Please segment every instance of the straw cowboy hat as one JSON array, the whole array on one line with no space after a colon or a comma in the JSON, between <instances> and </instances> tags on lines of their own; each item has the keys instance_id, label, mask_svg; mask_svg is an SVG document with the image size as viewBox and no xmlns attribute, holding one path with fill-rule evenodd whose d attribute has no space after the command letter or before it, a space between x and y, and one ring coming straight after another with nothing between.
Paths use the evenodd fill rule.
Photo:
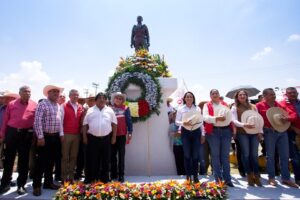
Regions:
<instances>
[{"instance_id":1,"label":"straw cowboy hat","mask_svg":"<svg viewBox=\"0 0 300 200\"><path fill-rule=\"evenodd\" d=\"M202 123L203 119L202 115L200 111L198 111L194 110L196 111L191 111L183 114L183 118L182 120L183 122L187 122L191 121L192 126L185 126L183 127L189 130L194 130L198 128L199 128L198 124Z\"/></svg>"},{"instance_id":2,"label":"straw cowboy hat","mask_svg":"<svg viewBox=\"0 0 300 200\"><path fill-rule=\"evenodd\" d=\"M44 96L46 96L47 98L48 94L49 91L55 89L60 91L58 92L62 93L64 90L64 88L53 85L48 85L44 87L43 92Z\"/></svg>"},{"instance_id":3,"label":"straw cowboy hat","mask_svg":"<svg viewBox=\"0 0 300 200\"><path fill-rule=\"evenodd\" d=\"M254 128L248 129L250 128L243 127L246 132L246 133L251 134L255 134L260 133L263 127L264 123L264 121L261 115L257 112L253 110L248 110L244 112L243 113L241 117L241 122L249 124L254 125Z\"/></svg>"},{"instance_id":4,"label":"straw cowboy hat","mask_svg":"<svg viewBox=\"0 0 300 200\"><path fill-rule=\"evenodd\" d=\"M268 109L266 114L269 121L274 129L279 132L283 132L287 130L290 126L292 124L288 121L285 122L281 121L281 116L288 116L288 113L286 111L279 107L273 107Z\"/></svg>"},{"instance_id":5,"label":"straw cowboy hat","mask_svg":"<svg viewBox=\"0 0 300 200\"><path fill-rule=\"evenodd\" d=\"M171 103L173 100L171 97L168 97L166 100L166 101Z\"/></svg>"},{"instance_id":6,"label":"straw cowboy hat","mask_svg":"<svg viewBox=\"0 0 300 200\"><path fill-rule=\"evenodd\" d=\"M219 127L228 126L231 122L232 118L232 114L230 110L227 106L222 105L215 108L214 109L214 116L224 116L225 118L225 120L223 121L219 121L214 124L214 125Z\"/></svg>"},{"instance_id":7,"label":"straw cowboy hat","mask_svg":"<svg viewBox=\"0 0 300 200\"><path fill-rule=\"evenodd\" d=\"M16 99L20 97L19 94L10 92L11 91L5 91L1 94L3 95L0 95L2 97L11 97Z\"/></svg>"},{"instance_id":8,"label":"straw cowboy hat","mask_svg":"<svg viewBox=\"0 0 300 200\"><path fill-rule=\"evenodd\" d=\"M126 94L124 94L120 92L114 92L116 93L112 93L111 98L111 102L113 105L113 101L115 97L119 96L123 97L123 100L126 101Z\"/></svg>"},{"instance_id":9,"label":"straw cowboy hat","mask_svg":"<svg viewBox=\"0 0 300 200\"><path fill-rule=\"evenodd\" d=\"M96 96L92 93L91 93L85 98L88 99L94 99L95 97Z\"/></svg>"}]
</instances>

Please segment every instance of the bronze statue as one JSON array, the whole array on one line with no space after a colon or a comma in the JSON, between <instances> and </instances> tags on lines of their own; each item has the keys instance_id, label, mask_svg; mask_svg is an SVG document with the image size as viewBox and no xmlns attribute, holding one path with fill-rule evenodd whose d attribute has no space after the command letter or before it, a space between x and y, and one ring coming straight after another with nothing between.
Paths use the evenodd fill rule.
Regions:
<instances>
[{"instance_id":1,"label":"bronze statue","mask_svg":"<svg viewBox=\"0 0 300 200\"><path fill-rule=\"evenodd\" d=\"M147 26L144 24L142 24L143 19L142 16L138 16L137 19L137 25L134 25L132 29L131 40L131 47L132 49L134 45L135 51L136 51L140 49L144 49L148 50L148 49L150 45L150 41L149 32Z\"/></svg>"}]
</instances>

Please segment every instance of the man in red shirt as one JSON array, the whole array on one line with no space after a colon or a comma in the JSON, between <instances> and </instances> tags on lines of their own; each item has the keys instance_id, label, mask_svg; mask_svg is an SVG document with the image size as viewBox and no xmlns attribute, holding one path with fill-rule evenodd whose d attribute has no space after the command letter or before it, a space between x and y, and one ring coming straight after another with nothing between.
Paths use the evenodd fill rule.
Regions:
<instances>
[{"instance_id":1,"label":"man in red shirt","mask_svg":"<svg viewBox=\"0 0 300 200\"><path fill-rule=\"evenodd\" d=\"M300 134L300 101L298 98L298 94L297 89L293 87L290 87L286 89L286 98L281 103L281 105L288 108L289 115L291 118L291 127L287 130L289 142L289 154L292 164L295 177L295 180L296 184L300 186L300 155L299 150L296 144L296 136Z\"/></svg>"},{"instance_id":2,"label":"man in red shirt","mask_svg":"<svg viewBox=\"0 0 300 200\"><path fill-rule=\"evenodd\" d=\"M37 105L34 101L30 100L31 92L30 87L26 86L22 86L19 91L20 97L13 101L8 104L4 117L3 123L1 128L0 135L2 140L4 139L5 146L4 157L5 155L3 176L2 178L0 188L0 193L4 193L10 189L10 184L11 176L13 172L13 167L16 154L18 152L18 171L19 175L17 181L17 187L18 185L17 193L20 195L26 193L24 186L26 183L28 174L29 156L29 151L31 146L33 131L33 126L36 107Z\"/></svg>"},{"instance_id":3,"label":"man in red shirt","mask_svg":"<svg viewBox=\"0 0 300 200\"><path fill-rule=\"evenodd\" d=\"M269 185L276 186L277 184L275 180L275 159L274 161L275 153L275 147L277 147L280 159L280 166L282 182L284 184L292 187L299 188L296 184L290 180L290 173L288 168L289 158L289 150L288 137L286 131L282 132L279 132L274 129L268 119L266 114L268 109L272 107L280 107L286 110L285 108L281 106L278 102L275 101L276 98L274 90L272 88L268 88L263 90L263 94L264 100L256 104L257 109L259 113L260 113L264 120L264 129L263 129L265 141L267 160L267 170L269 178ZM290 121L292 120L289 116L288 118L282 116L281 120L286 121Z\"/></svg>"}]
</instances>

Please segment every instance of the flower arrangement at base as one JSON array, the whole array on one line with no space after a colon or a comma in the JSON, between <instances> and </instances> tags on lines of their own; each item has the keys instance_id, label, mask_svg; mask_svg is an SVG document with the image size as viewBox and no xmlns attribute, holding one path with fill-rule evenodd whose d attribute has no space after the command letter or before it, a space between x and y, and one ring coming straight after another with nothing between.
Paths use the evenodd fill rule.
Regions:
<instances>
[{"instance_id":1,"label":"flower arrangement at base","mask_svg":"<svg viewBox=\"0 0 300 200\"><path fill-rule=\"evenodd\" d=\"M152 113L160 114L159 109L161 101L161 88L157 77L170 77L171 75L169 71L168 72L168 67L162 56L162 58L158 55L152 55L146 50L143 49L138 51L132 56L125 58L127 59L122 58L117 67L115 72L109 81L108 85L108 89L105 89L109 96L115 92L123 92L131 85L138 86L141 90L141 94L138 98L134 99L127 98L127 102L125 103L130 109L133 122L144 121L150 117Z\"/></svg>"},{"instance_id":2,"label":"flower arrangement at base","mask_svg":"<svg viewBox=\"0 0 300 200\"><path fill-rule=\"evenodd\" d=\"M58 191L55 196L55 200L122 200L124 199L141 200L145 199L150 200L154 199L171 200L203 199L226 199L226 185L222 182L217 183L213 182L206 182L191 184L188 182L179 183L178 181L171 181L173 180L165 182L141 183L142 184L113 182L105 184L101 182L97 182L92 184L88 184L86 185L80 182L75 183L71 184L66 182Z\"/></svg>"}]
</instances>

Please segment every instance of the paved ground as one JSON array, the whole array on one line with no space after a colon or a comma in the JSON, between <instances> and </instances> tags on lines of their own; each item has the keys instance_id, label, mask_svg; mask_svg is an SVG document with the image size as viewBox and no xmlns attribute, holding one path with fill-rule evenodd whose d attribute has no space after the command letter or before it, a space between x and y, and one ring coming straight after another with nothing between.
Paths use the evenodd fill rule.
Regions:
<instances>
[{"instance_id":1,"label":"paved ground","mask_svg":"<svg viewBox=\"0 0 300 200\"><path fill-rule=\"evenodd\" d=\"M267 185L267 175L263 174L262 177L262 182L264 186L260 188L258 187L248 187L246 179L239 176L236 173L233 177L233 182L236 187L228 189L229 199L300 199L300 189L291 188L284 186L280 184L276 187L274 187ZM26 186L28 193L22 196L18 196L16 192L17 187L12 187L10 191L0 196L1 200L21 199L26 200L37 200L52 199L56 191L50 190L43 190L42 196L38 197L33 197L32 192L31 181L29 181ZM185 177L175 176L155 176L151 177L141 176L131 176L126 178L127 181L136 183L147 182L170 180L172 179L175 180L183 181ZM199 181L205 181L212 180L212 176L201 176ZM16 178L16 174L14 174L14 179ZM0 176L2 176L2 173L0 173ZM279 183L281 182L277 179Z\"/></svg>"}]
</instances>

